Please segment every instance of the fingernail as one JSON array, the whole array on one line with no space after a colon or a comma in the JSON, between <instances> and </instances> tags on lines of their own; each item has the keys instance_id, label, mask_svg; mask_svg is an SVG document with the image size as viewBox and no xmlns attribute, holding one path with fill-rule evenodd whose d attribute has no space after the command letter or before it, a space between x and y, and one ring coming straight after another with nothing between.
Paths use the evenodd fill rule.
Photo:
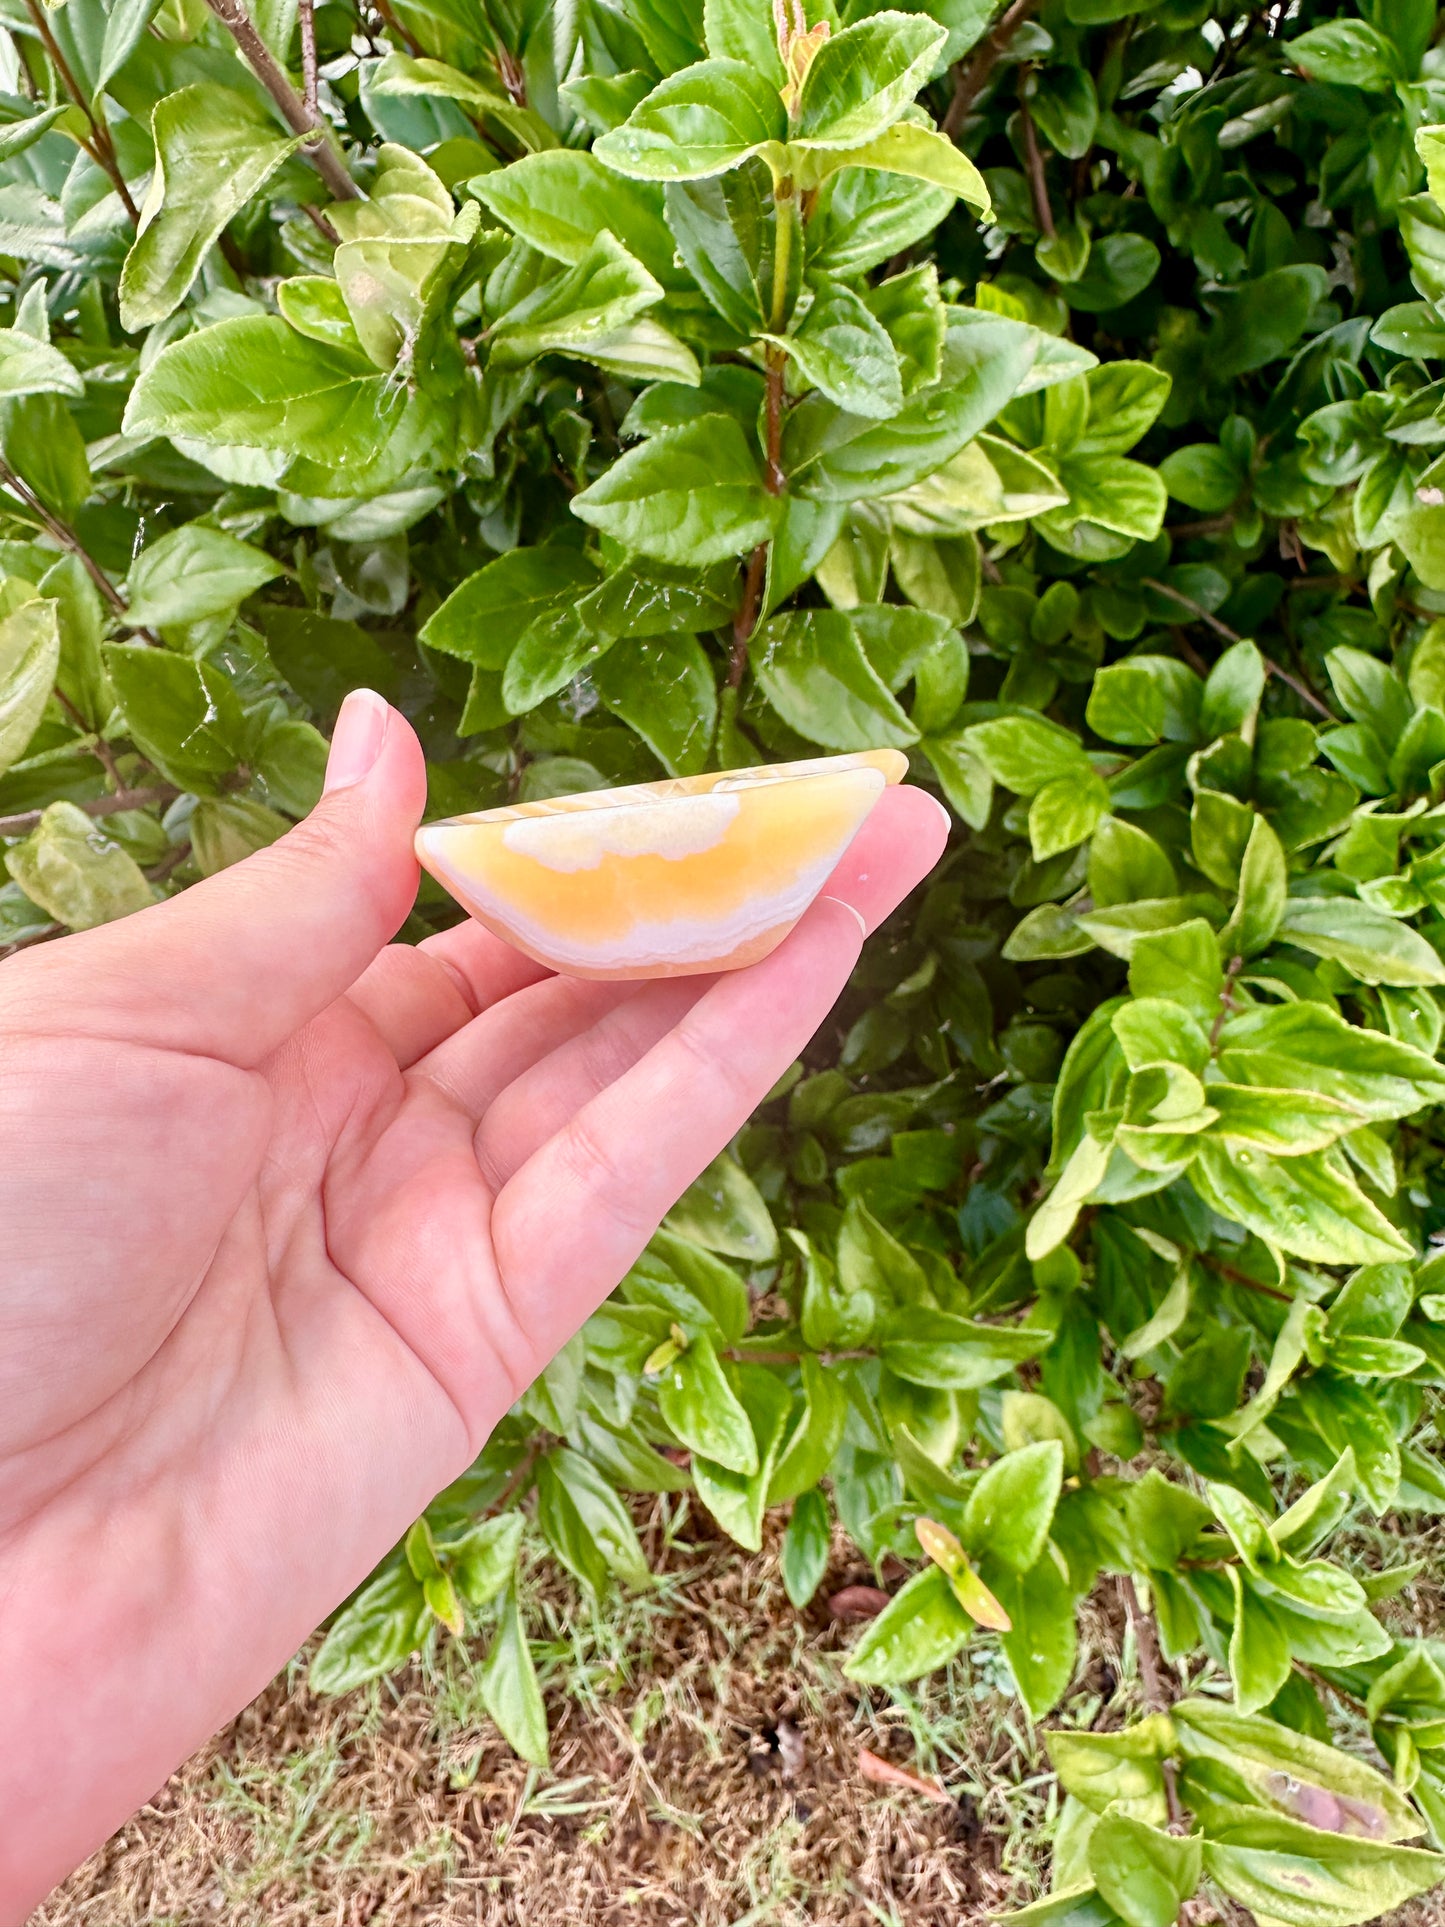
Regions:
<instances>
[{"instance_id":1,"label":"fingernail","mask_svg":"<svg viewBox=\"0 0 1445 1927\"><path fill-rule=\"evenodd\" d=\"M377 761L387 732L390 710L384 699L371 689L361 688L348 693L339 713L331 742L324 783L324 793L330 793L362 781Z\"/></svg>"},{"instance_id":2,"label":"fingernail","mask_svg":"<svg viewBox=\"0 0 1445 1927\"><path fill-rule=\"evenodd\" d=\"M832 902L844 909L855 919L863 936L867 937L868 931L866 921L857 907L841 898L833 896L826 896L820 900Z\"/></svg>"}]
</instances>

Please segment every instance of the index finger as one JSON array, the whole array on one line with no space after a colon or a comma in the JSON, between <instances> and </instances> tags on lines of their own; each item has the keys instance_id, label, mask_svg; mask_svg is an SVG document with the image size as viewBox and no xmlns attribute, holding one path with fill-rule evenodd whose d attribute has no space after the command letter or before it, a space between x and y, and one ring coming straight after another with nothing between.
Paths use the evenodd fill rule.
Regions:
<instances>
[{"instance_id":1,"label":"index finger","mask_svg":"<svg viewBox=\"0 0 1445 1927\"><path fill-rule=\"evenodd\" d=\"M881 797L861 859L840 869L786 941L759 964L721 976L633 1066L581 1107L504 1184L493 1209L493 1246L510 1302L544 1358L561 1345L631 1265L668 1209L733 1136L813 1034L848 981L866 932L932 869L945 843L948 819L924 792L904 789Z\"/></svg>"}]
</instances>

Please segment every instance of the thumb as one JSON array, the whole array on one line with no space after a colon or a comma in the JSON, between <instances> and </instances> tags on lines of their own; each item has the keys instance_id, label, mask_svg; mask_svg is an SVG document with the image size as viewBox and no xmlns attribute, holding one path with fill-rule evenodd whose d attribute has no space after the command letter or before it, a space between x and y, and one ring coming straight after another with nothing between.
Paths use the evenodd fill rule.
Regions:
<instances>
[{"instance_id":1,"label":"thumb","mask_svg":"<svg viewBox=\"0 0 1445 1927\"><path fill-rule=\"evenodd\" d=\"M336 720L322 799L309 817L273 844L160 905L49 948L54 965L78 971L82 1026L114 1034L122 1018L126 1035L171 1048L204 1052L239 1065L253 1065L347 990L402 924L413 903L419 874L411 843L424 806L426 782L423 754L411 726L375 692L361 688L348 695ZM44 979L47 1002L62 988L53 970Z\"/></svg>"}]
</instances>

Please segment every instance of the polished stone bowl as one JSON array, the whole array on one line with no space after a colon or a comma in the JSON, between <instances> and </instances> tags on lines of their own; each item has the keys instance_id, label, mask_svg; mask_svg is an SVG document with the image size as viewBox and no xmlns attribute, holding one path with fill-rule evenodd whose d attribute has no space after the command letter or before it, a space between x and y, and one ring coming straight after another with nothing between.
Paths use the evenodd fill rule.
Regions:
<instances>
[{"instance_id":1,"label":"polished stone bowl","mask_svg":"<svg viewBox=\"0 0 1445 1927\"><path fill-rule=\"evenodd\" d=\"M415 845L419 862L482 924L536 961L568 976L621 980L695 974L743 967L764 957L783 940L819 892L885 787L906 774L906 758L897 750L880 750L668 780L542 800L451 818L420 828Z\"/></svg>"}]
</instances>

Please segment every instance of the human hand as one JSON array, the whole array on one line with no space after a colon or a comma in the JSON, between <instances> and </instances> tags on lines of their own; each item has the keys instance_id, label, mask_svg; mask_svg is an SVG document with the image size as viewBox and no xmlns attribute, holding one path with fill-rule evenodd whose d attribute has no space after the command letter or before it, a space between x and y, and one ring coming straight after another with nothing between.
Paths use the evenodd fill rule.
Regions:
<instances>
[{"instance_id":1,"label":"human hand","mask_svg":"<svg viewBox=\"0 0 1445 1927\"><path fill-rule=\"evenodd\" d=\"M778 952L745 972L637 985L558 979L469 922L416 948L390 944L417 887L411 839L424 802L424 760L408 724L365 691L342 709L322 804L282 841L161 906L14 958L0 972L0 1218L6 1229L0 1356L0 1923L16 1922L262 1686L480 1448L500 1416L616 1283L677 1197L735 1132L820 1023L851 972L863 937L934 864L946 835L942 811L918 790L888 790L814 906Z\"/></svg>"}]
</instances>

